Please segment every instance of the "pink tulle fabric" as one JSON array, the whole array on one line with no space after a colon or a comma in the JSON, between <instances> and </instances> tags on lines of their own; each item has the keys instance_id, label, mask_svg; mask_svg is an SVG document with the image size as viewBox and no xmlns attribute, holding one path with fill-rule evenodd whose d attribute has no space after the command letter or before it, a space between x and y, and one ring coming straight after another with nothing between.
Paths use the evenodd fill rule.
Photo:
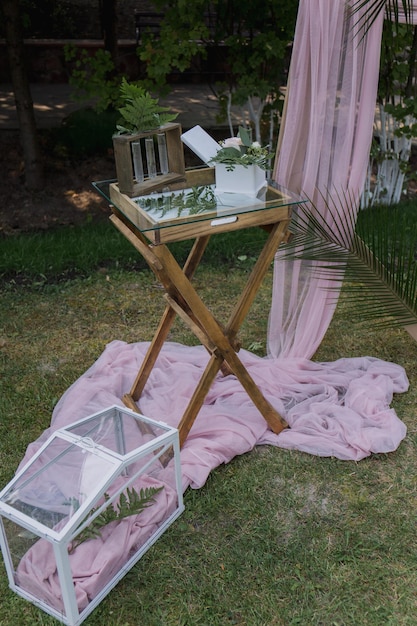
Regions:
<instances>
[{"instance_id":1,"label":"pink tulle fabric","mask_svg":"<svg viewBox=\"0 0 417 626\"><path fill-rule=\"evenodd\" d=\"M128 517L119 522L113 522L103 527L98 537L81 544L69 555L69 559L78 609L80 613L124 567L128 561L152 536L175 509L177 502L175 489L168 483L147 476L141 483L141 487L163 487L154 504L143 511L140 515ZM57 568L53 544L44 539L40 539L26 552L17 569L17 583L21 588L60 612L64 611L63 592Z\"/></svg>"},{"instance_id":2,"label":"pink tulle fabric","mask_svg":"<svg viewBox=\"0 0 417 626\"><path fill-rule=\"evenodd\" d=\"M406 434L406 427L390 407L393 393L405 392L409 386L405 371L398 365L369 357L338 360L332 363L317 363L304 359L265 359L241 350L242 361L263 393L289 423L290 428L277 435L273 434L235 376L218 375L181 451L182 489L202 487L213 469L261 443L323 456L334 456L340 459L357 461L373 453L387 453L395 450ZM108 525L100 537L82 544L70 558L79 610L83 610L111 578L123 567L138 545L142 545L175 506L175 492L161 474L156 484L164 484L164 489L157 502L139 516L130 518L116 525ZM99 358L64 394L54 410L51 425L38 440L29 445L22 466L54 430L115 404L122 406L121 397L131 387L149 344L112 341ZM210 357L204 348L167 343L162 350L140 400L141 413L176 427ZM41 538L18 564L17 579L20 586L58 610L63 610L62 593L51 544Z\"/></svg>"},{"instance_id":3,"label":"pink tulle fabric","mask_svg":"<svg viewBox=\"0 0 417 626\"><path fill-rule=\"evenodd\" d=\"M383 9L364 37L362 20L368 9L364 8L356 14L350 14L346 0L300 0L289 79L285 118L280 136L275 178L281 185L308 198L312 203L310 208L332 232L337 232L338 225L330 213L327 206L327 200L347 197L350 204L358 206L366 174L371 143L377 91L382 28L384 13ZM319 276L311 262L285 260L279 250L275 259L273 292L268 334L268 351L271 356L311 358L319 346L332 318L337 302L335 283Z\"/></svg>"},{"instance_id":4,"label":"pink tulle fabric","mask_svg":"<svg viewBox=\"0 0 417 626\"><path fill-rule=\"evenodd\" d=\"M402 366L370 357L340 359L334 362L316 363L306 359L265 359L242 349L239 357L265 396L288 421L290 428L277 435L273 434L235 376L217 376L181 452L183 487L200 488L214 468L238 455L250 451L256 444L269 444L279 447L301 450L313 454L357 461L373 453L389 452L396 449L406 433L406 427L390 407L393 394L408 390L408 379ZM51 425L38 440L29 446L22 464L28 460L44 440L56 429L115 404L122 406L121 398L130 388L149 345L144 342L129 344L117 340L110 343L96 362L64 394L54 409ZM208 361L208 352L201 346L190 347L175 343L165 343L140 400L140 410L146 416L177 426Z\"/></svg>"},{"instance_id":5,"label":"pink tulle fabric","mask_svg":"<svg viewBox=\"0 0 417 626\"><path fill-rule=\"evenodd\" d=\"M202 487L213 469L260 444L264 444L347 460L357 461L373 453L390 452L396 449L406 433L406 427L390 407L393 394L407 391L408 377L400 366L373 358L341 359L332 363L317 363L304 359L265 359L241 350L242 361L263 393L288 422L291 428L276 435L269 430L265 421L251 401L235 376L218 375L181 451L182 489ZM69 557L78 607L81 612L129 559L138 547L144 544L175 506L175 491L159 476L156 485L164 484L164 489L157 502L139 516L105 527L100 537L83 544ZM120 399L125 391L130 389L148 347L146 343L129 344L114 340L92 367L65 392L54 411L50 428L28 448L22 466L54 430L115 404L123 406ZM162 350L140 400L140 409L144 415L177 426L208 361L208 354L204 348L167 343ZM62 593L52 545L41 538L28 552L19 564L16 577L19 586L59 611L63 610Z\"/></svg>"}]
</instances>

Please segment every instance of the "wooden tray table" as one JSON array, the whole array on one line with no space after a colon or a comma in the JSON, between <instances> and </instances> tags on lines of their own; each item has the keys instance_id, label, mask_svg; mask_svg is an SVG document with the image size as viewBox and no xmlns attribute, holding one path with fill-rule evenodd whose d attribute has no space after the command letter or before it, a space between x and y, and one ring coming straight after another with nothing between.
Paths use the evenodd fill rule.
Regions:
<instances>
[{"instance_id":1,"label":"wooden tray table","mask_svg":"<svg viewBox=\"0 0 417 626\"><path fill-rule=\"evenodd\" d=\"M140 413L139 402L144 388L177 314L210 353L210 359L178 426L181 446L183 445L213 381L220 370L225 375L234 373L273 432L278 433L287 426L286 422L263 395L239 358L238 353L240 346L237 335L272 261L278 246L287 238L292 208L303 201L299 197L271 183L256 197L245 197L240 205L239 198L216 198L218 202L215 207L200 213L173 215L169 213L159 218L144 206L149 204L149 197L135 199L121 193L115 180L94 183L95 188L110 201L112 210L111 221L145 259L165 290L166 307L144 360L130 391L122 398L127 407ZM269 235L228 321L224 325L216 319L199 296L191 281L212 235L257 226L267 230ZM180 193L196 186L207 185L215 190L213 167L187 171L185 182L170 185L169 193ZM180 268L167 243L190 239L195 240L184 267ZM160 189L162 195L168 192Z\"/></svg>"}]
</instances>

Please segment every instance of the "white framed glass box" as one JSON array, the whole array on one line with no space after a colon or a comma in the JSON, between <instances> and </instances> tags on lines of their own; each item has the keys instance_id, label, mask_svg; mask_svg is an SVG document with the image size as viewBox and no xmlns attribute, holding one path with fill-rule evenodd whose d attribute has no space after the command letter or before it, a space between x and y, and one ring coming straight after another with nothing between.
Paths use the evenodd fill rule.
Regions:
<instances>
[{"instance_id":1,"label":"white framed glass box","mask_svg":"<svg viewBox=\"0 0 417 626\"><path fill-rule=\"evenodd\" d=\"M10 587L18 594L69 626L79 625L168 527L184 510L182 488L178 430L120 406L113 406L54 432L29 461L0 493L0 542Z\"/></svg>"}]
</instances>

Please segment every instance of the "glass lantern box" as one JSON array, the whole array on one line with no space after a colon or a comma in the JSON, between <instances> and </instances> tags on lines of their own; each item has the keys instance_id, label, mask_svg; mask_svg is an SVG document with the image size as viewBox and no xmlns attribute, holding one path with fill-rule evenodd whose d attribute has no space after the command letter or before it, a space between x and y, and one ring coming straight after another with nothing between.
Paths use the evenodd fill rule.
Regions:
<instances>
[{"instance_id":1,"label":"glass lantern box","mask_svg":"<svg viewBox=\"0 0 417 626\"><path fill-rule=\"evenodd\" d=\"M62 622L71 626L80 624L183 510L178 434L176 429L124 408L113 406L54 432L0 494L0 531L1 547L11 589Z\"/></svg>"}]
</instances>

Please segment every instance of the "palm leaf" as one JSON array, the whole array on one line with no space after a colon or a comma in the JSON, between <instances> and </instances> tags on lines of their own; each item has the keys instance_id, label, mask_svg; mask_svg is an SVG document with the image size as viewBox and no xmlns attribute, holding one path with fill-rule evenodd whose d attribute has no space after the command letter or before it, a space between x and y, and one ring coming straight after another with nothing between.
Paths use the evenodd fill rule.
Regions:
<instances>
[{"instance_id":1,"label":"palm leaf","mask_svg":"<svg viewBox=\"0 0 417 626\"><path fill-rule=\"evenodd\" d=\"M399 207L381 207L360 211L357 221L355 205L351 199L336 194L331 200L324 200L327 216L327 225L311 204L309 209L300 205L292 227L294 236L291 241L282 248L282 258L306 261L315 276L330 281L330 288L338 294L341 281L344 281L344 294L355 306L355 312L363 321L371 321L378 327L406 326L417 323L417 221L415 208L410 210L413 214L411 218L408 211ZM328 222L334 224L329 228Z\"/></svg>"},{"instance_id":2,"label":"palm leaf","mask_svg":"<svg viewBox=\"0 0 417 626\"><path fill-rule=\"evenodd\" d=\"M412 10L413 6L413 0L353 0L347 5L350 5L352 16L365 9L358 22L364 37L382 10L385 11L387 16L393 23L398 24L399 20L400 7L403 10L407 23L411 23Z\"/></svg>"},{"instance_id":3,"label":"palm leaf","mask_svg":"<svg viewBox=\"0 0 417 626\"><path fill-rule=\"evenodd\" d=\"M398 23L400 8L401 7L405 14L407 21L411 19L413 4L413 0L355 0L349 4L351 4L352 13L358 13L362 8L366 9L367 17L375 18L379 14L381 10L386 10L388 18Z\"/></svg>"}]
</instances>

